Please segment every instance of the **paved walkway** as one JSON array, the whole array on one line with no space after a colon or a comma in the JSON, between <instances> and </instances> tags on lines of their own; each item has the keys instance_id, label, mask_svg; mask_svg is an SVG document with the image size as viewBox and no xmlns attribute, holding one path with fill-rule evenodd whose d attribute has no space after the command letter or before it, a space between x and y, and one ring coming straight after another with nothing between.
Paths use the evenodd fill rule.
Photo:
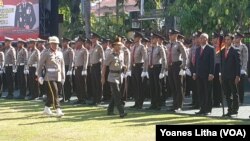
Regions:
<instances>
[{"instance_id":1,"label":"paved walkway","mask_svg":"<svg viewBox=\"0 0 250 141\"><path fill-rule=\"evenodd\" d=\"M244 104L240 106L239 112L237 116L232 117L232 118L239 119L249 119L250 111L250 92L246 92L245 95L245 100ZM200 110L196 109L191 109L191 107L189 104L191 103L191 99L190 97L186 97L184 101L184 106L183 111L180 112L180 114L185 114L192 115L196 114L194 113ZM171 113L167 110L171 107L172 103L172 99L168 99L167 101L166 99L166 106L163 106L160 112L159 110L158 112L165 113ZM215 117L221 117L222 115L222 107L218 108L213 108L212 111L211 115L208 116ZM149 110L144 110L150 106L150 102L151 101L147 100L144 102L143 109L139 111L147 111ZM127 108L134 105L134 102L132 101L127 101L125 107ZM98 106L105 107L109 106L108 105L108 103L103 103ZM76 97L74 95L71 99L71 101L77 100L76 99ZM15 91L14 96L16 96L18 95L18 91ZM7 94L5 91L3 94L3 96L4 98ZM227 107L225 107L225 113L227 113Z\"/></svg>"}]
</instances>

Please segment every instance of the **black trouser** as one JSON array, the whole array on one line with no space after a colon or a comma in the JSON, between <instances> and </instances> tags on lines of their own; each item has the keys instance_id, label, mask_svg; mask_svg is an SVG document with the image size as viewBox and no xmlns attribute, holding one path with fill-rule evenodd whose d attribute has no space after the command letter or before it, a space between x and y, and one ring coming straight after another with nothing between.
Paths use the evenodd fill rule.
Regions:
<instances>
[{"instance_id":1,"label":"black trouser","mask_svg":"<svg viewBox=\"0 0 250 141\"><path fill-rule=\"evenodd\" d=\"M91 69L91 77L92 87L93 99L93 103L100 103L101 101L102 93L101 78L101 63L95 63L97 64L92 64Z\"/></svg>"},{"instance_id":2,"label":"black trouser","mask_svg":"<svg viewBox=\"0 0 250 141\"><path fill-rule=\"evenodd\" d=\"M190 89L192 92L192 105L195 107L200 108L200 102L201 104L200 97L200 96L198 92L197 81L197 80L190 79Z\"/></svg>"},{"instance_id":3,"label":"black trouser","mask_svg":"<svg viewBox=\"0 0 250 141\"><path fill-rule=\"evenodd\" d=\"M142 67L143 63L137 63L139 64L135 64L135 66L132 66L132 81L131 79L133 89L133 93L135 100L135 107L137 107L141 108L143 105L144 96L142 92L142 77L141 79Z\"/></svg>"},{"instance_id":4,"label":"black trouser","mask_svg":"<svg viewBox=\"0 0 250 141\"><path fill-rule=\"evenodd\" d=\"M143 102L145 98L151 98L150 87L150 83L148 78L147 77L143 77L145 78L142 78L142 89L143 87L142 92L143 96L142 99L143 97L142 102Z\"/></svg>"},{"instance_id":5,"label":"black trouser","mask_svg":"<svg viewBox=\"0 0 250 141\"><path fill-rule=\"evenodd\" d=\"M171 90L173 97L173 108L175 109L182 108L183 104L184 95L183 94L181 84L181 76L179 75L181 62L176 62L174 63L170 66L168 66L168 74L169 82Z\"/></svg>"},{"instance_id":6,"label":"black trouser","mask_svg":"<svg viewBox=\"0 0 250 141\"><path fill-rule=\"evenodd\" d=\"M184 77L186 77L185 86L186 84L185 92L185 96L190 96L190 93L192 89L192 83L191 85L192 81L192 77L187 75Z\"/></svg>"},{"instance_id":7,"label":"black trouser","mask_svg":"<svg viewBox=\"0 0 250 141\"><path fill-rule=\"evenodd\" d=\"M83 67L81 66L82 67L77 67L77 69L75 69L75 79L76 89L76 93L78 100L78 101L82 101L86 100L87 96L86 81L86 76L82 76Z\"/></svg>"},{"instance_id":8,"label":"black trouser","mask_svg":"<svg viewBox=\"0 0 250 141\"><path fill-rule=\"evenodd\" d=\"M213 106L219 106L222 101L222 92L221 94L222 90L221 85L219 78L220 66L221 65L217 63L215 66L215 72L213 82Z\"/></svg>"},{"instance_id":9,"label":"black trouser","mask_svg":"<svg viewBox=\"0 0 250 141\"><path fill-rule=\"evenodd\" d=\"M29 89L31 98L33 99L39 96L39 84L37 80L37 76L35 75L36 69L35 67L29 67L29 76L28 74L29 82Z\"/></svg>"},{"instance_id":10,"label":"black trouser","mask_svg":"<svg viewBox=\"0 0 250 141\"><path fill-rule=\"evenodd\" d=\"M112 95L111 101L108 107L108 113L113 113L114 111L114 106L116 106L118 110L120 115L123 114L124 114L124 109L121 98L122 98L119 84L111 82L109 82L110 84Z\"/></svg>"},{"instance_id":11,"label":"black trouser","mask_svg":"<svg viewBox=\"0 0 250 141\"><path fill-rule=\"evenodd\" d=\"M18 66L17 69L17 75L19 86L20 92L20 96L25 97L26 95L27 81L25 77L24 70L24 66Z\"/></svg>"},{"instance_id":12,"label":"black trouser","mask_svg":"<svg viewBox=\"0 0 250 141\"><path fill-rule=\"evenodd\" d=\"M208 113L212 111L212 87L213 85L212 81L208 81L208 77L204 78L199 77L197 78L198 88L198 94L200 97L201 107L200 111L203 113Z\"/></svg>"},{"instance_id":13,"label":"black trouser","mask_svg":"<svg viewBox=\"0 0 250 141\"><path fill-rule=\"evenodd\" d=\"M12 66L7 66L5 67L6 77L6 83L8 91L8 95L13 96L13 93L14 89L13 91L14 83L14 75Z\"/></svg>"},{"instance_id":14,"label":"black trouser","mask_svg":"<svg viewBox=\"0 0 250 141\"><path fill-rule=\"evenodd\" d=\"M240 78L240 82L238 84L238 88L239 98L241 105L244 101L244 82L245 84L246 75L245 74L241 74Z\"/></svg>"},{"instance_id":15,"label":"black trouser","mask_svg":"<svg viewBox=\"0 0 250 141\"><path fill-rule=\"evenodd\" d=\"M70 99L72 95L72 83L71 76L70 75L66 75L66 77L64 85L64 90L65 100L70 100ZM65 66L65 72L67 73L69 70L69 66Z\"/></svg>"},{"instance_id":16,"label":"black trouser","mask_svg":"<svg viewBox=\"0 0 250 141\"><path fill-rule=\"evenodd\" d=\"M103 88L103 100L110 100L111 98L111 93L110 84L109 83L104 83ZM109 72L109 68L107 65L106 69L105 78L106 82L107 82Z\"/></svg>"},{"instance_id":17,"label":"black trouser","mask_svg":"<svg viewBox=\"0 0 250 141\"><path fill-rule=\"evenodd\" d=\"M149 68L149 79L150 85L151 101L151 107L154 108L160 108L161 106L161 91L162 93L161 87L161 83L159 77L159 75L161 71L161 65L154 65L153 68Z\"/></svg>"},{"instance_id":18,"label":"black trouser","mask_svg":"<svg viewBox=\"0 0 250 141\"><path fill-rule=\"evenodd\" d=\"M42 84L43 85L39 84L39 86L40 92L39 97L43 97L41 96L46 95L46 89L44 85ZM44 78L46 73L45 69L43 69L42 72L42 77Z\"/></svg>"},{"instance_id":19,"label":"black trouser","mask_svg":"<svg viewBox=\"0 0 250 141\"><path fill-rule=\"evenodd\" d=\"M3 74L0 74L0 98L1 98L3 91Z\"/></svg>"},{"instance_id":20,"label":"black trouser","mask_svg":"<svg viewBox=\"0 0 250 141\"><path fill-rule=\"evenodd\" d=\"M237 92L237 87L235 83L235 80L233 79L227 79L223 78L223 82L222 85L223 83L222 87L223 85L224 94L225 94L228 107L228 112L230 113L234 112L238 112L239 106L239 96Z\"/></svg>"},{"instance_id":21,"label":"black trouser","mask_svg":"<svg viewBox=\"0 0 250 141\"><path fill-rule=\"evenodd\" d=\"M44 85L47 90L47 97L46 101L45 106L50 107L51 107L51 105L55 108L60 108L60 104L58 94L58 85L62 84L61 83L56 81L44 81Z\"/></svg>"},{"instance_id":22,"label":"black trouser","mask_svg":"<svg viewBox=\"0 0 250 141\"><path fill-rule=\"evenodd\" d=\"M87 79L86 77L87 81L87 99L91 100L89 99L93 98L92 87L91 83L92 85L91 78L91 66L88 66L87 69Z\"/></svg>"}]
</instances>

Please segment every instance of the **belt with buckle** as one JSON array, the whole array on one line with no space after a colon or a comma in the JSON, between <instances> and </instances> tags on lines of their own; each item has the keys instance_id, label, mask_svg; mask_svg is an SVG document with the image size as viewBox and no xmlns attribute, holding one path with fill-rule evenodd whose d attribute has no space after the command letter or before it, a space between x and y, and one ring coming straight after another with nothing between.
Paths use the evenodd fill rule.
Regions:
<instances>
[{"instance_id":1,"label":"belt with buckle","mask_svg":"<svg viewBox=\"0 0 250 141\"><path fill-rule=\"evenodd\" d=\"M13 64L6 64L4 65L8 67L9 66L13 66Z\"/></svg>"},{"instance_id":2,"label":"belt with buckle","mask_svg":"<svg viewBox=\"0 0 250 141\"><path fill-rule=\"evenodd\" d=\"M55 68L48 68L47 71L50 72L57 72L59 70Z\"/></svg>"},{"instance_id":3,"label":"belt with buckle","mask_svg":"<svg viewBox=\"0 0 250 141\"><path fill-rule=\"evenodd\" d=\"M26 64L23 63L19 63L18 66L24 66Z\"/></svg>"}]
</instances>

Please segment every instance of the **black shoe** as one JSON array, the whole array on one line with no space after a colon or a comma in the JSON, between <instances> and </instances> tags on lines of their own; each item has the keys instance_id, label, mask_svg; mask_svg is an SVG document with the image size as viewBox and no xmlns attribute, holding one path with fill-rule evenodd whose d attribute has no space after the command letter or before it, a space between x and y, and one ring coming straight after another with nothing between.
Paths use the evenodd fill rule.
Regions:
<instances>
[{"instance_id":1,"label":"black shoe","mask_svg":"<svg viewBox=\"0 0 250 141\"><path fill-rule=\"evenodd\" d=\"M223 117L231 117L231 112L229 112L225 114L224 113Z\"/></svg>"},{"instance_id":2,"label":"black shoe","mask_svg":"<svg viewBox=\"0 0 250 141\"><path fill-rule=\"evenodd\" d=\"M87 105L93 106L97 106L99 104L95 103L91 103Z\"/></svg>"},{"instance_id":3,"label":"black shoe","mask_svg":"<svg viewBox=\"0 0 250 141\"><path fill-rule=\"evenodd\" d=\"M208 116L206 115L211 115L211 112L206 112L202 115Z\"/></svg>"},{"instance_id":4,"label":"black shoe","mask_svg":"<svg viewBox=\"0 0 250 141\"><path fill-rule=\"evenodd\" d=\"M202 115L206 112L200 111L199 112L195 112L196 115Z\"/></svg>"},{"instance_id":5,"label":"black shoe","mask_svg":"<svg viewBox=\"0 0 250 141\"><path fill-rule=\"evenodd\" d=\"M123 117L127 116L127 113L122 113L124 114L120 114L120 118L125 118Z\"/></svg>"},{"instance_id":6,"label":"black shoe","mask_svg":"<svg viewBox=\"0 0 250 141\"><path fill-rule=\"evenodd\" d=\"M181 108L177 108L179 109L175 109L174 112L177 113L181 112L182 111Z\"/></svg>"},{"instance_id":7,"label":"black shoe","mask_svg":"<svg viewBox=\"0 0 250 141\"><path fill-rule=\"evenodd\" d=\"M129 108L136 108L137 106L135 104L134 106L130 106Z\"/></svg>"},{"instance_id":8,"label":"black shoe","mask_svg":"<svg viewBox=\"0 0 250 141\"><path fill-rule=\"evenodd\" d=\"M7 99L13 99L13 95L8 95L4 98Z\"/></svg>"}]
</instances>

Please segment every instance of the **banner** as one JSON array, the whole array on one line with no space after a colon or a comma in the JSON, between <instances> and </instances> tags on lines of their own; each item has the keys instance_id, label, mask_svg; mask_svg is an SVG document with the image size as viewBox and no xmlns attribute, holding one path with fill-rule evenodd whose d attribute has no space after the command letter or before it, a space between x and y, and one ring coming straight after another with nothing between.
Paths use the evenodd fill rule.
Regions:
<instances>
[{"instance_id":1,"label":"banner","mask_svg":"<svg viewBox=\"0 0 250 141\"><path fill-rule=\"evenodd\" d=\"M0 41L3 41L5 35L6 36L16 39L19 38L25 39L30 38L37 38L39 35L39 0L0 0Z\"/></svg>"}]
</instances>

